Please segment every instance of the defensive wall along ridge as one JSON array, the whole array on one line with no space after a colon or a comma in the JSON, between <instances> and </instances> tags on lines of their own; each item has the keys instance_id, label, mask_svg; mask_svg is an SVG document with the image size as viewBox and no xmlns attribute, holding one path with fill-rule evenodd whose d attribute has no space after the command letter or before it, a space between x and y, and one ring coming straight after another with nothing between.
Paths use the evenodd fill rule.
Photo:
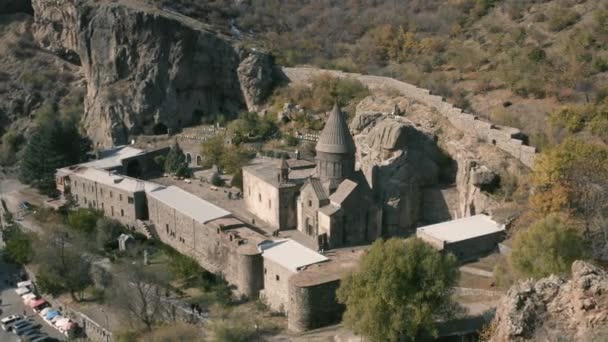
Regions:
<instances>
[{"instance_id":1,"label":"defensive wall along ridge","mask_svg":"<svg viewBox=\"0 0 608 342\"><path fill-rule=\"evenodd\" d=\"M536 148L525 144L525 135L517 128L495 125L489 122L480 120L477 116L467 113L447 102L440 96L432 95L429 90L417 87L411 84L399 81L392 78L343 72L342 71L302 67L291 68L285 67L281 69L289 81L306 83L313 77L323 74L328 74L340 78L355 78L371 89L394 89L398 91L404 96L435 109L442 115L454 126L466 134L477 137L491 143L519 160L525 165L532 168L536 157Z\"/></svg>"}]
</instances>

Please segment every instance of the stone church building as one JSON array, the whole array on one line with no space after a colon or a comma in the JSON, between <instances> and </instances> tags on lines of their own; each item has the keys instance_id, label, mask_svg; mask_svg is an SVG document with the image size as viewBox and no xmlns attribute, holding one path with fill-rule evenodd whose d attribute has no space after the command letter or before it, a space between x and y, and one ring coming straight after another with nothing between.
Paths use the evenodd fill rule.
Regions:
<instances>
[{"instance_id":1,"label":"stone church building","mask_svg":"<svg viewBox=\"0 0 608 342\"><path fill-rule=\"evenodd\" d=\"M326 249L370 243L381 236L382 210L361 171L355 169L355 159L356 147L343 114L336 104L332 110L317 143L315 164L299 167L293 160L282 160L278 166L273 163L243 167L243 179L245 203L248 210L273 228L278 230L297 229L307 235L316 239L319 249ZM294 164L294 169L290 165L290 161Z\"/></svg>"}]
</instances>

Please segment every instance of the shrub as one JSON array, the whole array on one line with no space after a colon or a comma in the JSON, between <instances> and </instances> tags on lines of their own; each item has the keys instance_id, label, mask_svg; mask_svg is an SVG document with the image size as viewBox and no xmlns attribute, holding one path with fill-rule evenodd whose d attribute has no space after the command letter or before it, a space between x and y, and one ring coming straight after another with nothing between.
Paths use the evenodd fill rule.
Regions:
<instances>
[{"instance_id":1,"label":"shrub","mask_svg":"<svg viewBox=\"0 0 608 342\"><path fill-rule=\"evenodd\" d=\"M552 214L535 222L531 227L516 234L513 245L513 250L509 259L515 270L522 276L526 277L541 278L551 274L562 275L569 273L572 262L586 257L586 249L584 241L573 223L568 221L565 217L557 214Z\"/></svg>"},{"instance_id":2,"label":"shrub","mask_svg":"<svg viewBox=\"0 0 608 342\"><path fill-rule=\"evenodd\" d=\"M584 127L585 120L585 116L582 110L574 107L568 106L555 111L550 114L550 123L558 127L563 127L567 129L570 133L575 133L581 131Z\"/></svg>"},{"instance_id":3,"label":"shrub","mask_svg":"<svg viewBox=\"0 0 608 342\"><path fill-rule=\"evenodd\" d=\"M211 184L215 186L220 186L224 185L224 180L220 177L218 173L214 173L211 179Z\"/></svg>"},{"instance_id":4,"label":"shrub","mask_svg":"<svg viewBox=\"0 0 608 342\"><path fill-rule=\"evenodd\" d=\"M548 25L549 29L556 32L564 29L576 23L580 19L580 15L575 11L571 9L559 6L560 7L555 7L549 12Z\"/></svg>"},{"instance_id":5,"label":"shrub","mask_svg":"<svg viewBox=\"0 0 608 342\"><path fill-rule=\"evenodd\" d=\"M545 61L546 57L546 53L542 48L538 47L536 47L529 52L528 57L532 62L539 63Z\"/></svg>"}]
</instances>

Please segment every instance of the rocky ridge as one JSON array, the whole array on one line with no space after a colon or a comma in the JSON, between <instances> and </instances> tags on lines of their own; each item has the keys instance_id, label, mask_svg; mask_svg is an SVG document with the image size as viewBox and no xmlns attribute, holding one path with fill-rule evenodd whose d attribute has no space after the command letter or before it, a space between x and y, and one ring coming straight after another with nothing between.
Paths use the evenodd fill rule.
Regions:
<instances>
[{"instance_id":1,"label":"rocky ridge","mask_svg":"<svg viewBox=\"0 0 608 342\"><path fill-rule=\"evenodd\" d=\"M602 269L589 263L581 261L577 261L572 264L570 280L553 275L536 281L526 280L512 287L501 301L497 309L496 314L489 331L491 335L489 341L495 342L504 341L525 341L529 340L544 341L605 341L608 337L608 273Z\"/></svg>"},{"instance_id":2,"label":"rocky ridge","mask_svg":"<svg viewBox=\"0 0 608 342\"><path fill-rule=\"evenodd\" d=\"M393 234L415 226L482 213L492 214L503 205L490 193L499 183L499 170L516 174L525 172L524 167L517 160L486 144L480 144L477 140L462 133L429 107L402 96L390 96L377 92L359 102L350 127L357 145L357 161L368 181L379 195L384 204L384 221Z\"/></svg>"},{"instance_id":3,"label":"rocky ridge","mask_svg":"<svg viewBox=\"0 0 608 342\"><path fill-rule=\"evenodd\" d=\"M262 53L239 47L230 38L217 33L202 23L179 14L147 6L145 2L134 0L108 1L76 0L32 0L35 17L33 28L34 36L41 46L75 64L81 66L87 85L83 123L87 133L93 141L102 146L125 143L136 133L162 133L204 121L211 121L217 115L234 114L244 109L253 110L271 91L277 73L270 57Z\"/></svg>"}]
</instances>

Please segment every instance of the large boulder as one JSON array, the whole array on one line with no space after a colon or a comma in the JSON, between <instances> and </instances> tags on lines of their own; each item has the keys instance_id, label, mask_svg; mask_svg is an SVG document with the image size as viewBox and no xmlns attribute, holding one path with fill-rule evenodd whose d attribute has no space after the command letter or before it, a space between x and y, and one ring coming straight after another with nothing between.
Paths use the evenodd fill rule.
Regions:
<instances>
[{"instance_id":1,"label":"large boulder","mask_svg":"<svg viewBox=\"0 0 608 342\"><path fill-rule=\"evenodd\" d=\"M604 341L608 339L608 273L604 270L587 262L577 261L572 264L572 278L568 280L553 275L536 281L530 280L523 281L513 286L501 301L496 311L496 315L490 327L490 341Z\"/></svg>"},{"instance_id":2,"label":"large boulder","mask_svg":"<svg viewBox=\"0 0 608 342\"><path fill-rule=\"evenodd\" d=\"M173 131L185 126L213 120L216 115L236 114L244 109L255 110L260 101L270 92L274 75L272 59L262 53L236 47L229 38L214 31L204 23L170 12L166 12L137 0L95 1L91 0L32 0L35 13L34 35L41 46L81 66L87 85L83 126L93 141L103 146L125 143L135 134Z\"/></svg>"},{"instance_id":3,"label":"large boulder","mask_svg":"<svg viewBox=\"0 0 608 342\"><path fill-rule=\"evenodd\" d=\"M258 106L269 96L274 84L278 78L276 74L278 71L275 67L272 57L270 55L258 52L252 52L247 50L243 50L243 58L237 69L237 72L241 87L248 110L258 110Z\"/></svg>"}]
</instances>

